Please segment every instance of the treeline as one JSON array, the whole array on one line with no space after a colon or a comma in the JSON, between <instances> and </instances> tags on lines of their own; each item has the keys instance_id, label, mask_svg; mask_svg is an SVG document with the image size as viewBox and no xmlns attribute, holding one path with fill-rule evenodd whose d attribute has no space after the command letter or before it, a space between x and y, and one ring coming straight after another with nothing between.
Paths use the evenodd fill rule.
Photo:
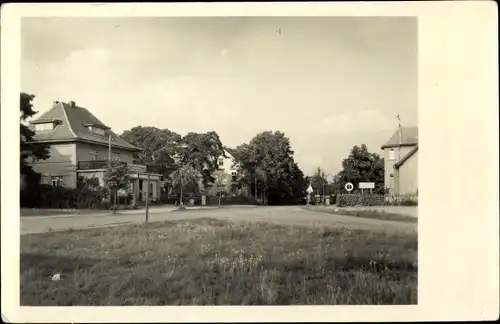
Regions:
<instances>
[{"instance_id":1,"label":"treeline","mask_svg":"<svg viewBox=\"0 0 500 324\"><path fill-rule=\"evenodd\" d=\"M343 169L331 181L320 167L313 176L305 176L294 157L294 153L289 138L281 131L266 131L258 134L250 141L233 148L225 147L215 131L200 133L191 132L183 136L168 129L137 126L122 133L121 138L143 149L134 156L135 163L154 167L163 176L165 189L162 193L165 201L172 201L171 194L183 201L183 197L206 194L210 185L219 184L224 175L220 174L218 162L220 157L227 157L226 151L233 157L233 168L238 173L230 178L231 185L226 194L233 197L236 192L262 204L275 205L304 203L307 185L312 184L316 194L329 195L343 192L345 183L350 181L356 187L359 182L375 182L376 193L384 194L384 161L379 155L368 152L366 145L354 146L349 155L342 163ZM46 192L54 190L40 184L40 175L36 173L28 163L30 159L44 160L49 157L49 148L46 144L32 143L34 133L24 122L37 114L32 105L33 95L21 93L20 107L21 115L20 130L21 142L20 153L21 175L21 206L52 205L71 205L73 209L82 206L103 206L102 200L110 194L115 193L115 204L118 198L117 192L127 187L126 170L118 165L110 165L106 176L106 188L87 184L67 191L67 199L61 198L64 202L46 202L64 195L61 188L56 192ZM108 207L114 200L106 201ZM107 187L112 191L106 192Z\"/></svg>"}]
</instances>

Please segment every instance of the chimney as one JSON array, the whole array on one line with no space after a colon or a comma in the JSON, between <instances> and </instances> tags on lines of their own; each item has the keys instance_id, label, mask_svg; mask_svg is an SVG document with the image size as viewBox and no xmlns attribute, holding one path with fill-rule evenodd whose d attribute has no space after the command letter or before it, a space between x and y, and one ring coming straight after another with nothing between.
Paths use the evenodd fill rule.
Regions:
<instances>
[{"instance_id":1,"label":"chimney","mask_svg":"<svg viewBox=\"0 0 500 324\"><path fill-rule=\"evenodd\" d=\"M76 104L74 101L69 101L69 104L71 108L75 108Z\"/></svg>"}]
</instances>

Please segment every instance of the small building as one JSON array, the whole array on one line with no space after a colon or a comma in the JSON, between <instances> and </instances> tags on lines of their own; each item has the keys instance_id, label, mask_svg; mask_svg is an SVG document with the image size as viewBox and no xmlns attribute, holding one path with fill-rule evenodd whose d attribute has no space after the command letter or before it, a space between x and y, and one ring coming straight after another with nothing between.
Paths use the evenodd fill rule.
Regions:
<instances>
[{"instance_id":1,"label":"small building","mask_svg":"<svg viewBox=\"0 0 500 324\"><path fill-rule=\"evenodd\" d=\"M418 127L399 127L388 141L382 147L385 166L385 187L389 189L390 194L397 195L418 195Z\"/></svg>"},{"instance_id":2,"label":"small building","mask_svg":"<svg viewBox=\"0 0 500 324\"><path fill-rule=\"evenodd\" d=\"M63 186L76 189L79 178L97 178L100 186L105 186L104 179L106 171L106 165L109 158L127 164L129 172L130 184L128 192L132 194L135 201L145 201L145 192L148 191L150 200L156 199L160 193L161 175L154 173L144 165L133 164L134 153L141 151L141 149L125 141L85 108L77 106L75 102L71 101L67 103L55 101L51 109L43 114L37 119L29 123L35 132L34 141L50 144L50 158L46 160L31 161L34 170L40 174L43 183L55 186ZM148 176L150 180L150 187L147 191Z\"/></svg>"}]
</instances>

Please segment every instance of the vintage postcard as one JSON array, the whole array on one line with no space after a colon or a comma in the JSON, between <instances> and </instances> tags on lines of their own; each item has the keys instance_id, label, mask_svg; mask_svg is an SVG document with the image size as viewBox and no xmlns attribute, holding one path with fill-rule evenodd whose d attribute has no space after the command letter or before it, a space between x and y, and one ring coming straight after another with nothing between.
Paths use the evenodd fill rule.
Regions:
<instances>
[{"instance_id":1,"label":"vintage postcard","mask_svg":"<svg viewBox=\"0 0 500 324\"><path fill-rule=\"evenodd\" d=\"M5 322L354 321L435 320L477 320L498 318L498 73L497 18L494 3L478 2L292 3L98 4L9 4L2 7L2 314ZM12 108L20 104L19 122Z\"/></svg>"}]
</instances>

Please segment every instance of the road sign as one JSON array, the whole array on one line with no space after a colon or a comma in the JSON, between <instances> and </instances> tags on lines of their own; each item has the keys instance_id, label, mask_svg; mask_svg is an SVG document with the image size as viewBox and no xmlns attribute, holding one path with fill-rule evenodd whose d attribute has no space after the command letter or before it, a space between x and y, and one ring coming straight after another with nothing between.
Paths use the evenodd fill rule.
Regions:
<instances>
[{"instance_id":1,"label":"road sign","mask_svg":"<svg viewBox=\"0 0 500 324\"><path fill-rule=\"evenodd\" d=\"M306 191L310 194L314 191L311 185L310 184Z\"/></svg>"},{"instance_id":2,"label":"road sign","mask_svg":"<svg viewBox=\"0 0 500 324\"><path fill-rule=\"evenodd\" d=\"M375 183L373 182L360 182L359 185L359 189L374 189L375 187Z\"/></svg>"},{"instance_id":3,"label":"road sign","mask_svg":"<svg viewBox=\"0 0 500 324\"><path fill-rule=\"evenodd\" d=\"M353 184L349 182L345 184L345 189L349 192L351 192L354 188Z\"/></svg>"}]
</instances>

